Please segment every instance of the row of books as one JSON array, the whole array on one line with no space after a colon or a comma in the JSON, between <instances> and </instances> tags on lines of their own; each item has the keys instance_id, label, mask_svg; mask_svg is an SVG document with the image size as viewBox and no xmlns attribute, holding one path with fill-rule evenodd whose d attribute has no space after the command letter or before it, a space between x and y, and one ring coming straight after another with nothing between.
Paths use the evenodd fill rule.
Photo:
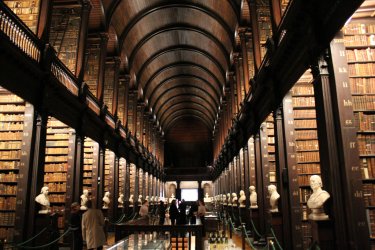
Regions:
<instances>
[{"instance_id":1,"label":"row of books","mask_svg":"<svg viewBox=\"0 0 375 250\"><path fill-rule=\"evenodd\" d=\"M354 115L355 119L355 123L359 131L374 131L375 133L375 115L373 114L368 114L361 112L356 112Z\"/></svg>"},{"instance_id":2,"label":"row of books","mask_svg":"<svg viewBox=\"0 0 375 250\"><path fill-rule=\"evenodd\" d=\"M1 212L0 215L0 225L14 225L15 219L15 213L13 212Z\"/></svg>"},{"instance_id":3,"label":"row of books","mask_svg":"<svg viewBox=\"0 0 375 250\"><path fill-rule=\"evenodd\" d=\"M354 111L361 111L366 110L371 111L375 110L375 96L353 96L352 99L353 103L353 107Z\"/></svg>"},{"instance_id":4,"label":"row of books","mask_svg":"<svg viewBox=\"0 0 375 250\"><path fill-rule=\"evenodd\" d=\"M66 183L48 183L47 185L49 189L49 192L66 192Z\"/></svg>"},{"instance_id":5,"label":"row of books","mask_svg":"<svg viewBox=\"0 0 375 250\"><path fill-rule=\"evenodd\" d=\"M19 168L19 161L0 161L0 170L14 170Z\"/></svg>"},{"instance_id":6,"label":"row of books","mask_svg":"<svg viewBox=\"0 0 375 250\"><path fill-rule=\"evenodd\" d=\"M372 61L375 60L375 49L369 48L365 48L367 49L360 49L348 50L346 51L347 59L350 62Z\"/></svg>"},{"instance_id":7,"label":"row of books","mask_svg":"<svg viewBox=\"0 0 375 250\"><path fill-rule=\"evenodd\" d=\"M45 160L45 161L49 163L54 162L66 162L68 158L68 156L67 155L61 156L46 155Z\"/></svg>"},{"instance_id":8,"label":"row of books","mask_svg":"<svg viewBox=\"0 0 375 250\"><path fill-rule=\"evenodd\" d=\"M375 36L373 35L358 35L356 36L349 36L345 37L344 44L346 46L368 46L375 45Z\"/></svg>"},{"instance_id":9,"label":"row of books","mask_svg":"<svg viewBox=\"0 0 375 250\"><path fill-rule=\"evenodd\" d=\"M66 147L58 148L48 148L47 146L46 150L46 154L65 154L67 155L69 151L70 150Z\"/></svg>"},{"instance_id":10,"label":"row of books","mask_svg":"<svg viewBox=\"0 0 375 250\"><path fill-rule=\"evenodd\" d=\"M294 123L296 129L301 128L316 128L317 126L316 119L313 119L309 120L295 120Z\"/></svg>"},{"instance_id":11,"label":"row of books","mask_svg":"<svg viewBox=\"0 0 375 250\"><path fill-rule=\"evenodd\" d=\"M6 104L4 105L0 105L0 112L21 112L25 111L25 106L24 104L20 105L10 104Z\"/></svg>"},{"instance_id":12,"label":"row of books","mask_svg":"<svg viewBox=\"0 0 375 250\"><path fill-rule=\"evenodd\" d=\"M358 63L356 64L352 64L348 65L349 72L348 70L348 72L350 76L375 76L375 63Z\"/></svg>"},{"instance_id":13,"label":"row of books","mask_svg":"<svg viewBox=\"0 0 375 250\"><path fill-rule=\"evenodd\" d=\"M56 172L67 171L67 163L48 163L50 164L45 164L45 172Z\"/></svg>"},{"instance_id":14,"label":"row of books","mask_svg":"<svg viewBox=\"0 0 375 250\"><path fill-rule=\"evenodd\" d=\"M299 85L301 86L296 86L292 88L291 92L292 96L305 95L312 95L313 97L314 93L314 89L310 87L312 86L307 85L309 86Z\"/></svg>"},{"instance_id":15,"label":"row of books","mask_svg":"<svg viewBox=\"0 0 375 250\"><path fill-rule=\"evenodd\" d=\"M22 114L0 114L0 121L4 122L4 121L8 122L10 121L17 122L21 122L19 121L23 122L24 120L24 115Z\"/></svg>"},{"instance_id":16,"label":"row of books","mask_svg":"<svg viewBox=\"0 0 375 250\"><path fill-rule=\"evenodd\" d=\"M315 130L297 130L299 131L295 131L295 139L298 140L302 140L317 139L318 135L317 137L317 131Z\"/></svg>"},{"instance_id":17,"label":"row of books","mask_svg":"<svg viewBox=\"0 0 375 250\"><path fill-rule=\"evenodd\" d=\"M295 146L296 146L296 150L300 151L307 150L305 151L312 150L319 150L319 147L318 140L312 139L313 140L301 141L296 141Z\"/></svg>"},{"instance_id":18,"label":"row of books","mask_svg":"<svg viewBox=\"0 0 375 250\"><path fill-rule=\"evenodd\" d=\"M375 238L375 210L371 209L367 209L366 212L367 219L368 221L370 237L373 238Z\"/></svg>"},{"instance_id":19,"label":"row of books","mask_svg":"<svg viewBox=\"0 0 375 250\"><path fill-rule=\"evenodd\" d=\"M370 23L364 23L353 22L346 24L344 28L343 29L344 34L360 34L375 33L375 25Z\"/></svg>"},{"instance_id":20,"label":"row of books","mask_svg":"<svg viewBox=\"0 0 375 250\"><path fill-rule=\"evenodd\" d=\"M0 120L0 130L23 130L23 122L1 122Z\"/></svg>"},{"instance_id":21,"label":"row of books","mask_svg":"<svg viewBox=\"0 0 375 250\"><path fill-rule=\"evenodd\" d=\"M16 182L18 177L18 174L13 172L10 172L6 174L4 173L0 173L0 182Z\"/></svg>"},{"instance_id":22,"label":"row of books","mask_svg":"<svg viewBox=\"0 0 375 250\"><path fill-rule=\"evenodd\" d=\"M23 133L21 132L0 132L0 136L1 140L21 140L23 136Z\"/></svg>"},{"instance_id":23,"label":"row of books","mask_svg":"<svg viewBox=\"0 0 375 250\"><path fill-rule=\"evenodd\" d=\"M315 98L313 97L294 97L292 98L293 102L293 106L296 107L315 107Z\"/></svg>"},{"instance_id":24,"label":"row of books","mask_svg":"<svg viewBox=\"0 0 375 250\"><path fill-rule=\"evenodd\" d=\"M15 210L16 206L16 198L14 197L0 197L0 210Z\"/></svg>"},{"instance_id":25,"label":"row of books","mask_svg":"<svg viewBox=\"0 0 375 250\"><path fill-rule=\"evenodd\" d=\"M357 134L358 146L358 147L360 155L368 155L375 154L375 134L371 135L367 135L359 134L358 136Z\"/></svg>"},{"instance_id":26,"label":"row of books","mask_svg":"<svg viewBox=\"0 0 375 250\"><path fill-rule=\"evenodd\" d=\"M68 140L69 138L69 134L48 134L47 136L47 140Z\"/></svg>"},{"instance_id":27,"label":"row of books","mask_svg":"<svg viewBox=\"0 0 375 250\"><path fill-rule=\"evenodd\" d=\"M295 119L302 118L308 119L312 118L316 118L316 111L313 109L309 109L305 110L293 110L293 116Z\"/></svg>"},{"instance_id":28,"label":"row of books","mask_svg":"<svg viewBox=\"0 0 375 250\"><path fill-rule=\"evenodd\" d=\"M49 197L49 201L52 203L64 203L66 198L65 195L66 194L50 194Z\"/></svg>"},{"instance_id":29,"label":"row of books","mask_svg":"<svg viewBox=\"0 0 375 250\"><path fill-rule=\"evenodd\" d=\"M320 160L319 152L297 152L297 161L298 163L311 162L319 162Z\"/></svg>"},{"instance_id":30,"label":"row of books","mask_svg":"<svg viewBox=\"0 0 375 250\"><path fill-rule=\"evenodd\" d=\"M363 198L366 206L375 206L375 185L371 183L366 183L364 184L363 185Z\"/></svg>"},{"instance_id":31,"label":"row of books","mask_svg":"<svg viewBox=\"0 0 375 250\"><path fill-rule=\"evenodd\" d=\"M17 193L17 186L13 185L0 184L0 193L6 195L16 195Z\"/></svg>"},{"instance_id":32,"label":"row of books","mask_svg":"<svg viewBox=\"0 0 375 250\"><path fill-rule=\"evenodd\" d=\"M24 100L16 95L10 94L0 94L0 102L5 103L12 103L17 102L24 103Z\"/></svg>"},{"instance_id":33,"label":"row of books","mask_svg":"<svg viewBox=\"0 0 375 250\"><path fill-rule=\"evenodd\" d=\"M363 176L361 176L365 179L375 178L375 158L361 158L360 162L360 166L362 170Z\"/></svg>"},{"instance_id":34,"label":"row of books","mask_svg":"<svg viewBox=\"0 0 375 250\"><path fill-rule=\"evenodd\" d=\"M44 181L46 182L50 181L59 182L65 182L67 177L67 173L64 173L58 172L56 173L45 173L44 177Z\"/></svg>"},{"instance_id":35,"label":"row of books","mask_svg":"<svg viewBox=\"0 0 375 250\"><path fill-rule=\"evenodd\" d=\"M349 80L352 94L374 94L375 92L375 78L350 78Z\"/></svg>"},{"instance_id":36,"label":"row of books","mask_svg":"<svg viewBox=\"0 0 375 250\"><path fill-rule=\"evenodd\" d=\"M14 229L12 228L1 228L0 226L0 238L3 239L8 239L6 240L12 241L14 236Z\"/></svg>"},{"instance_id":37,"label":"row of books","mask_svg":"<svg viewBox=\"0 0 375 250\"><path fill-rule=\"evenodd\" d=\"M297 167L298 174L319 174L320 172L320 164L315 163L312 163L308 164L298 164Z\"/></svg>"},{"instance_id":38,"label":"row of books","mask_svg":"<svg viewBox=\"0 0 375 250\"><path fill-rule=\"evenodd\" d=\"M300 199L300 203L306 203L310 196L311 196L312 192L312 190L307 188L300 188L299 191Z\"/></svg>"},{"instance_id":39,"label":"row of books","mask_svg":"<svg viewBox=\"0 0 375 250\"><path fill-rule=\"evenodd\" d=\"M52 141L48 140L50 141L46 141L46 146L49 147L67 147L69 146L69 142L67 141Z\"/></svg>"}]
</instances>

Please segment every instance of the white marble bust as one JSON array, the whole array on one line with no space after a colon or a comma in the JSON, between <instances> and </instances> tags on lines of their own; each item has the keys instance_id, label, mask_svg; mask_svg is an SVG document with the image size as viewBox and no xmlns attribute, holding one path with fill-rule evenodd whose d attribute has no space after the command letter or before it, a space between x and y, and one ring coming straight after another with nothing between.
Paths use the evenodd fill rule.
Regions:
<instances>
[{"instance_id":1,"label":"white marble bust","mask_svg":"<svg viewBox=\"0 0 375 250\"><path fill-rule=\"evenodd\" d=\"M239 206L242 208L242 207L246 207L246 196L244 191L242 190L240 190Z\"/></svg>"},{"instance_id":2,"label":"white marble bust","mask_svg":"<svg viewBox=\"0 0 375 250\"><path fill-rule=\"evenodd\" d=\"M131 206L132 207L134 203L134 196L132 193L129 198L129 206Z\"/></svg>"},{"instance_id":3,"label":"white marble bust","mask_svg":"<svg viewBox=\"0 0 375 250\"><path fill-rule=\"evenodd\" d=\"M102 200L103 200L103 204L102 208L104 209L108 209L109 208L110 200L110 192L106 191L108 192L105 192L104 196Z\"/></svg>"},{"instance_id":4,"label":"white marble bust","mask_svg":"<svg viewBox=\"0 0 375 250\"><path fill-rule=\"evenodd\" d=\"M313 192L307 202L307 206L311 209L312 213L310 214L309 214L308 218L312 220L328 220L329 218L327 214L326 215L323 209L323 206L327 199L330 198L330 194L326 191L322 189L322 181L320 176L316 175L312 175L310 178L310 186L313 191Z\"/></svg>"},{"instance_id":5,"label":"white marble bust","mask_svg":"<svg viewBox=\"0 0 375 250\"><path fill-rule=\"evenodd\" d=\"M124 201L124 194L120 193L118 200L118 207L121 208L123 207Z\"/></svg>"},{"instance_id":6,"label":"white marble bust","mask_svg":"<svg viewBox=\"0 0 375 250\"><path fill-rule=\"evenodd\" d=\"M86 189L84 189L82 195L80 196L81 202L80 210L87 210L87 208L86 204L89 198L89 191Z\"/></svg>"},{"instance_id":7,"label":"white marble bust","mask_svg":"<svg viewBox=\"0 0 375 250\"><path fill-rule=\"evenodd\" d=\"M150 199L148 195L145 197L145 200L150 201Z\"/></svg>"},{"instance_id":8,"label":"white marble bust","mask_svg":"<svg viewBox=\"0 0 375 250\"><path fill-rule=\"evenodd\" d=\"M49 196L48 198L49 189L47 186L43 186L45 187L42 187L41 192L37 197L36 195L35 201L41 205L41 209L37 212L40 214L49 214L47 213L51 212L50 207Z\"/></svg>"},{"instance_id":9,"label":"white marble bust","mask_svg":"<svg viewBox=\"0 0 375 250\"><path fill-rule=\"evenodd\" d=\"M255 186L251 186L249 187L250 195L250 208L258 208L257 201L257 194L255 190Z\"/></svg>"},{"instance_id":10,"label":"white marble bust","mask_svg":"<svg viewBox=\"0 0 375 250\"><path fill-rule=\"evenodd\" d=\"M237 207L238 205L238 198L236 193L232 193L232 206L233 206Z\"/></svg>"},{"instance_id":11,"label":"white marble bust","mask_svg":"<svg viewBox=\"0 0 375 250\"><path fill-rule=\"evenodd\" d=\"M221 198L222 202L223 205L227 205L226 195L225 194L221 194Z\"/></svg>"},{"instance_id":12,"label":"white marble bust","mask_svg":"<svg viewBox=\"0 0 375 250\"><path fill-rule=\"evenodd\" d=\"M231 199L231 194L229 193L227 193L227 204L228 206L232 206Z\"/></svg>"},{"instance_id":13,"label":"white marble bust","mask_svg":"<svg viewBox=\"0 0 375 250\"><path fill-rule=\"evenodd\" d=\"M142 200L143 196L141 195L139 195L138 198L138 206L141 206L142 204Z\"/></svg>"},{"instance_id":14,"label":"white marble bust","mask_svg":"<svg viewBox=\"0 0 375 250\"><path fill-rule=\"evenodd\" d=\"M275 185L272 184L268 186L268 191L270 195L270 212L278 212L278 200L280 197L279 192L278 194L277 189Z\"/></svg>"},{"instance_id":15,"label":"white marble bust","mask_svg":"<svg viewBox=\"0 0 375 250\"><path fill-rule=\"evenodd\" d=\"M155 201L155 196L151 196L150 200L150 204L151 202L153 204Z\"/></svg>"},{"instance_id":16,"label":"white marble bust","mask_svg":"<svg viewBox=\"0 0 375 250\"><path fill-rule=\"evenodd\" d=\"M210 198L208 193L206 193L204 198L204 202L208 202L208 203L212 202L212 199Z\"/></svg>"}]
</instances>

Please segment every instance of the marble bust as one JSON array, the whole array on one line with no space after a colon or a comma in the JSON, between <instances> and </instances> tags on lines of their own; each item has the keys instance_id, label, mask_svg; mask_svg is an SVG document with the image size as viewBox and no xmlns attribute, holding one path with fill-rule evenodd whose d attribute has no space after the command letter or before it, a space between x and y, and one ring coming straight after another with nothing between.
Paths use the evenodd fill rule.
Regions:
<instances>
[{"instance_id":1,"label":"marble bust","mask_svg":"<svg viewBox=\"0 0 375 250\"><path fill-rule=\"evenodd\" d=\"M208 202L208 203L212 202L212 199L210 198L208 193L206 193L204 198L204 202Z\"/></svg>"},{"instance_id":2,"label":"marble bust","mask_svg":"<svg viewBox=\"0 0 375 250\"><path fill-rule=\"evenodd\" d=\"M151 196L150 200L150 204L151 202L153 204L155 201L155 197L153 196Z\"/></svg>"},{"instance_id":3,"label":"marble bust","mask_svg":"<svg viewBox=\"0 0 375 250\"><path fill-rule=\"evenodd\" d=\"M132 207L134 203L134 197L133 199L134 195L132 193L129 198L129 206L131 206Z\"/></svg>"},{"instance_id":4,"label":"marble bust","mask_svg":"<svg viewBox=\"0 0 375 250\"><path fill-rule=\"evenodd\" d=\"M80 210L87 210L87 208L86 204L89 198L89 191L86 189L84 189L83 192L84 193L80 196L81 202Z\"/></svg>"},{"instance_id":5,"label":"marble bust","mask_svg":"<svg viewBox=\"0 0 375 250\"><path fill-rule=\"evenodd\" d=\"M244 191L242 190L240 190L240 193L239 204L241 208L244 207L246 207L246 196Z\"/></svg>"},{"instance_id":6,"label":"marble bust","mask_svg":"<svg viewBox=\"0 0 375 250\"><path fill-rule=\"evenodd\" d=\"M249 187L250 195L250 208L258 208L257 201L257 194L255 190L255 186L251 186Z\"/></svg>"},{"instance_id":7,"label":"marble bust","mask_svg":"<svg viewBox=\"0 0 375 250\"><path fill-rule=\"evenodd\" d=\"M150 199L148 195L145 197L145 200L149 201L149 199Z\"/></svg>"},{"instance_id":8,"label":"marble bust","mask_svg":"<svg viewBox=\"0 0 375 250\"><path fill-rule=\"evenodd\" d=\"M228 206L232 206L231 200L231 196L230 193L227 193L227 204Z\"/></svg>"},{"instance_id":9,"label":"marble bust","mask_svg":"<svg viewBox=\"0 0 375 250\"><path fill-rule=\"evenodd\" d=\"M40 203L41 209L37 212L40 214L47 214L52 211L50 211L50 204L48 195L49 191L49 189L47 186L43 186L45 187L42 187L41 192L38 196L36 196L35 200L39 205Z\"/></svg>"},{"instance_id":10,"label":"marble bust","mask_svg":"<svg viewBox=\"0 0 375 250\"><path fill-rule=\"evenodd\" d=\"M329 197L330 199L330 194L326 191L322 189L322 181L320 176L316 175L312 175L310 178L310 186L313 191L313 192L307 202L307 206L311 209L312 213L310 214L309 214L308 218L312 220L328 220L328 215L324 213L323 206L324 204Z\"/></svg>"},{"instance_id":11,"label":"marble bust","mask_svg":"<svg viewBox=\"0 0 375 250\"><path fill-rule=\"evenodd\" d=\"M221 197L222 203L223 205L227 205L226 195L224 194L222 194Z\"/></svg>"},{"instance_id":12,"label":"marble bust","mask_svg":"<svg viewBox=\"0 0 375 250\"><path fill-rule=\"evenodd\" d=\"M278 194L277 189L275 185L272 184L268 186L268 191L270 195L270 212L278 212L278 200L280 197L279 192Z\"/></svg>"},{"instance_id":13,"label":"marble bust","mask_svg":"<svg viewBox=\"0 0 375 250\"><path fill-rule=\"evenodd\" d=\"M139 195L138 198L138 206L141 206L142 204L142 200L143 196L141 195Z\"/></svg>"},{"instance_id":14,"label":"marble bust","mask_svg":"<svg viewBox=\"0 0 375 250\"><path fill-rule=\"evenodd\" d=\"M235 207L233 206L237 207L238 206L237 201L238 203L238 198L236 193L232 193L232 206Z\"/></svg>"},{"instance_id":15,"label":"marble bust","mask_svg":"<svg viewBox=\"0 0 375 250\"><path fill-rule=\"evenodd\" d=\"M103 200L103 207L101 208L106 209L110 208L109 207L110 201L110 192L106 191L108 192L105 192L104 196L102 200Z\"/></svg>"},{"instance_id":16,"label":"marble bust","mask_svg":"<svg viewBox=\"0 0 375 250\"><path fill-rule=\"evenodd\" d=\"M124 201L124 194L120 193L118 200L118 207L121 208L123 207Z\"/></svg>"}]
</instances>

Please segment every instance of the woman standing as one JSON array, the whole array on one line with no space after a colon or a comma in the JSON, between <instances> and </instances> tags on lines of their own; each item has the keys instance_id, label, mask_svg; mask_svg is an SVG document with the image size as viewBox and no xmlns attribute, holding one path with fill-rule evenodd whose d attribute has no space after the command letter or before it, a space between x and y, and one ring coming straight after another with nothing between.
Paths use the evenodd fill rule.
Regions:
<instances>
[{"instance_id":1,"label":"woman standing","mask_svg":"<svg viewBox=\"0 0 375 250\"><path fill-rule=\"evenodd\" d=\"M106 243L106 239L104 231L104 227L105 223L103 214L101 210L93 208L92 200L88 200L85 206L89 209L83 214L82 221L82 232L83 240L86 241L88 250L92 249L96 249L100 250L103 249L103 245Z\"/></svg>"}]
</instances>

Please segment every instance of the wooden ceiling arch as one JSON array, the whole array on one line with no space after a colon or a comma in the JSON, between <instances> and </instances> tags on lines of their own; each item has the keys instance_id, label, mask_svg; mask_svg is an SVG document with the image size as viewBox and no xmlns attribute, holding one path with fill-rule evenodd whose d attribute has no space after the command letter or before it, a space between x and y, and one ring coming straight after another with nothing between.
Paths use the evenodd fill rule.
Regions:
<instances>
[{"instance_id":1,"label":"wooden ceiling arch","mask_svg":"<svg viewBox=\"0 0 375 250\"><path fill-rule=\"evenodd\" d=\"M164 126L166 131L168 132L171 128L173 124L177 122L181 119L186 118L195 118L203 122L210 131L212 127L212 125L206 122L208 121L205 120L199 115L187 113L183 113L183 114L176 116L166 124Z\"/></svg>"},{"instance_id":2,"label":"wooden ceiling arch","mask_svg":"<svg viewBox=\"0 0 375 250\"><path fill-rule=\"evenodd\" d=\"M228 1L206 0L174 0L170 1L158 0L151 1L147 0L123 1L118 0L111 3L107 1L104 4L107 19L117 32L119 51L122 62L126 61L131 75L135 77L136 87L141 90L143 99L161 125L164 130L174 124L176 120L194 116L206 124L212 132L223 94L223 89L226 82L226 73L230 67L230 56L235 46L235 30L240 19L241 11L241 0Z\"/></svg>"}]
</instances>

